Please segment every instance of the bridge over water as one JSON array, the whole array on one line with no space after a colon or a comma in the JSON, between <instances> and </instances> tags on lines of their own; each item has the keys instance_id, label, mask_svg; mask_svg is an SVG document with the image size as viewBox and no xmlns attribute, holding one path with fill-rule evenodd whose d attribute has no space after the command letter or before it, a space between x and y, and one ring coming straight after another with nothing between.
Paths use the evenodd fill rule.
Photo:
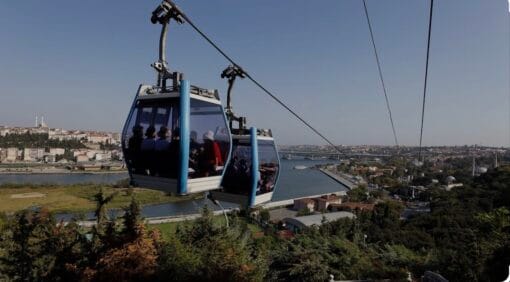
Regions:
<instances>
[{"instance_id":1,"label":"bridge over water","mask_svg":"<svg viewBox=\"0 0 510 282\"><path fill-rule=\"evenodd\" d=\"M386 154L381 154L359 153L349 153L347 152L342 154L340 153L325 152L315 151L308 151L286 150L279 150L279 154L284 158L290 159L294 156L298 156L313 159L326 158L339 160L343 158L358 157L365 157L378 158L389 157L392 155Z\"/></svg>"}]
</instances>

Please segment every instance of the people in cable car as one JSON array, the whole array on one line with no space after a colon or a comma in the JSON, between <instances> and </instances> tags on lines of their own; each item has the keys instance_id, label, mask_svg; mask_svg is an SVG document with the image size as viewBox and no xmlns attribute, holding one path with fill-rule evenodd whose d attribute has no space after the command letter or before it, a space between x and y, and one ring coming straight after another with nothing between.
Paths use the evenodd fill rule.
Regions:
<instances>
[{"instance_id":1,"label":"people in cable car","mask_svg":"<svg viewBox=\"0 0 510 282\"><path fill-rule=\"evenodd\" d=\"M158 135L158 139L155 142L155 151L159 152L166 151L169 149L170 143L168 140L168 128L165 126L161 126L159 131L157 135Z\"/></svg>"},{"instance_id":2,"label":"people in cable car","mask_svg":"<svg viewBox=\"0 0 510 282\"><path fill-rule=\"evenodd\" d=\"M128 143L128 148L127 152L130 155L125 158L131 160L130 164L131 164L133 172L138 174L143 173L143 169L141 165L141 157L140 155L141 145L143 141L143 127L139 125L135 125L132 129L132 133L133 135L129 138Z\"/></svg>"},{"instance_id":3,"label":"people in cable car","mask_svg":"<svg viewBox=\"0 0 510 282\"><path fill-rule=\"evenodd\" d=\"M214 139L214 133L210 130L203 134L203 139L204 143L203 146L203 150L199 157L199 173L201 177L206 177L214 175L218 175L218 168L224 164L223 161L221 151L218 143Z\"/></svg>"},{"instance_id":4,"label":"people in cable car","mask_svg":"<svg viewBox=\"0 0 510 282\"><path fill-rule=\"evenodd\" d=\"M159 176L168 177L168 172L166 168L166 161L168 157L168 153L170 145L170 143L168 140L168 128L165 126L161 126L157 134L158 138L155 142L155 149L153 162L155 162L155 173Z\"/></svg>"},{"instance_id":5,"label":"people in cable car","mask_svg":"<svg viewBox=\"0 0 510 282\"><path fill-rule=\"evenodd\" d=\"M146 138L142 142L141 146L142 162L143 170L146 172L143 174L155 175L156 171L156 165L154 161L155 152L154 154L155 146L155 140L156 134L155 136L156 131L155 127L151 125L147 129L145 134Z\"/></svg>"},{"instance_id":6,"label":"people in cable car","mask_svg":"<svg viewBox=\"0 0 510 282\"><path fill-rule=\"evenodd\" d=\"M155 139L156 135L155 134L156 132L155 127L151 125L151 126L148 127L145 134L146 138L142 141L141 148L142 151L154 151L155 149Z\"/></svg>"},{"instance_id":7,"label":"people in cable car","mask_svg":"<svg viewBox=\"0 0 510 282\"><path fill-rule=\"evenodd\" d=\"M251 190L251 156L250 147L240 145L235 147L232 154L232 158L227 168L225 176L223 180L223 187L226 192L231 193L243 195L249 195Z\"/></svg>"},{"instance_id":8,"label":"people in cable car","mask_svg":"<svg viewBox=\"0 0 510 282\"><path fill-rule=\"evenodd\" d=\"M178 173L179 165L180 138L180 130L177 126L172 132L171 141L168 148L168 154L165 154L165 168L166 172L163 176L174 178L176 178Z\"/></svg>"},{"instance_id":9,"label":"people in cable car","mask_svg":"<svg viewBox=\"0 0 510 282\"><path fill-rule=\"evenodd\" d=\"M259 166L259 168L260 178L258 182L257 195L260 194L269 193L267 192L272 192L274 188L275 177L277 172L277 169L276 164L272 163L264 163Z\"/></svg>"},{"instance_id":10,"label":"people in cable car","mask_svg":"<svg viewBox=\"0 0 510 282\"><path fill-rule=\"evenodd\" d=\"M190 147L189 168L189 176L193 178L196 177L199 169L198 165L199 161L199 157L202 150L201 144L197 142L198 135L196 131L191 131L190 134Z\"/></svg>"},{"instance_id":11,"label":"people in cable car","mask_svg":"<svg viewBox=\"0 0 510 282\"><path fill-rule=\"evenodd\" d=\"M175 119L167 117L167 122L161 120L155 124L145 123L146 129L144 135L144 127L138 124L132 127L132 135L130 136L126 145L126 158L131 166L131 173L152 176L170 178L176 178L180 167L180 130ZM223 170L228 153L229 144L224 140L228 140L228 135L225 134L225 128L217 127L213 130L205 128L205 131L200 139L198 133L194 130L190 132L188 178L196 178L221 175ZM152 116L146 116L143 120L150 120ZM245 165L239 164L246 169L246 161L242 161ZM158 127L159 131L155 131Z\"/></svg>"}]
</instances>

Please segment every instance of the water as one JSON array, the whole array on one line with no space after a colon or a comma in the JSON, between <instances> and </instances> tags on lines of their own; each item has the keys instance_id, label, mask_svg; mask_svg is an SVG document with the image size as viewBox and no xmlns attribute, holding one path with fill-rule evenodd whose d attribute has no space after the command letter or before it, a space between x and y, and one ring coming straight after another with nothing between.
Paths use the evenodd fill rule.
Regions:
<instances>
[{"instance_id":1,"label":"water","mask_svg":"<svg viewBox=\"0 0 510 282\"><path fill-rule=\"evenodd\" d=\"M318 164L331 163L335 163L338 161L328 160L281 160L281 172L278 180L278 184L273 196L273 201L279 201L294 198L341 191L347 191L347 188L343 185L335 181L318 170L309 168L302 170L294 169L295 166L302 165L307 167L311 167Z\"/></svg>"},{"instance_id":2,"label":"water","mask_svg":"<svg viewBox=\"0 0 510 282\"><path fill-rule=\"evenodd\" d=\"M312 169L297 170L292 168L299 165L310 167L318 164L331 163L336 162L332 160L282 160L280 174L277 187L273 196L273 201L279 201L287 199L334 192L343 191L348 190L345 186L333 180L318 170ZM76 174L34 174L0 175L0 184L5 183L44 183L67 184L90 183L114 183L128 177L126 173L106 174ZM207 200L195 200L193 201L143 206L141 214L145 217L155 217L173 215L179 215L197 213L206 204L217 211L219 208L213 205ZM69 219L72 215L67 214L58 216L59 219ZM223 203L224 208L231 208L237 206L229 203ZM93 218L93 213L87 213L85 218Z\"/></svg>"}]
</instances>

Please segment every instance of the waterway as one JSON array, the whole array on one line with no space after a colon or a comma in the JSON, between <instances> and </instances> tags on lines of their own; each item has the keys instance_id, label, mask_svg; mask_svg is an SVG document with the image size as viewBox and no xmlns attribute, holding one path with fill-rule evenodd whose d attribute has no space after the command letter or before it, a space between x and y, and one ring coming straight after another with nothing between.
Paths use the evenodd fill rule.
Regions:
<instances>
[{"instance_id":1,"label":"waterway","mask_svg":"<svg viewBox=\"0 0 510 282\"><path fill-rule=\"evenodd\" d=\"M313 167L314 165L328 163L334 163L337 161L331 160L311 160L297 159L295 160L282 160L280 173L277 187L273 196L273 201L279 201L288 199L339 191L348 191L345 186L335 181L318 170L309 168L305 169L294 169L295 166L300 166ZM128 177L126 173L110 174L83 174L32 174L0 175L0 184L7 183L49 183L58 184L101 183L107 183L111 184ZM213 205L207 200L196 200L174 203L144 206L141 214L145 217L156 217L197 213L206 204L215 210L220 209ZM224 208L232 208L237 206L227 203L223 203ZM60 215L59 218L68 219L72 215ZM88 213L86 217L91 218L92 214Z\"/></svg>"}]
</instances>

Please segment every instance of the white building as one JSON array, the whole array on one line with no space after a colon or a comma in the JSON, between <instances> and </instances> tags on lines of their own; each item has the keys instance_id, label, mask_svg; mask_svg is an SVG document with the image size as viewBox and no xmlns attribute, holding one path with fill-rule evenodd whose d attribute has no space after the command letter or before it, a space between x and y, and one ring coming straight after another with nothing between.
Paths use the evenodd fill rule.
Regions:
<instances>
[{"instance_id":1,"label":"white building","mask_svg":"<svg viewBox=\"0 0 510 282\"><path fill-rule=\"evenodd\" d=\"M44 162L48 163L52 163L56 162L56 156L57 155L49 153L51 154L46 154L44 157Z\"/></svg>"},{"instance_id":2,"label":"white building","mask_svg":"<svg viewBox=\"0 0 510 282\"><path fill-rule=\"evenodd\" d=\"M300 211L306 209L311 212L315 211L315 202L313 199L309 198L301 198L303 199L298 199L294 200L294 207L293 205L294 210Z\"/></svg>"},{"instance_id":3,"label":"white building","mask_svg":"<svg viewBox=\"0 0 510 282\"><path fill-rule=\"evenodd\" d=\"M73 150L73 157L77 157L78 155L82 155L87 153L88 150L82 149L75 149L77 150Z\"/></svg>"},{"instance_id":4,"label":"white building","mask_svg":"<svg viewBox=\"0 0 510 282\"><path fill-rule=\"evenodd\" d=\"M35 161L42 160L44 156L45 150L42 148L25 148L23 152L23 160L26 161Z\"/></svg>"},{"instance_id":5,"label":"white building","mask_svg":"<svg viewBox=\"0 0 510 282\"><path fill-rule=\"evenodd\" d=\"M50 148L49 154L50 152L50 154L59 155L64 155L65 153L65 149L63 148Z\"/></svg>"},{"instance_id":6,"label":"white building","mask_svg":"<svg viewBox=\"0 0 510 282\"><path fill-rule=\"evenodd\" d=\"M85 154L81 155L77 155L76 158L76 162L88 162L89 160L88 156Z\"/></svg>"},{"instance_id":7,"label":"white building","mask_svg":"<svg viewBox=\"0 0 510 282\"><path fill-rule=\"evenodd\" d=\"M88 142L95 143L111 144L112 142L112 138L111 134L100 132L88 132L86 138Z\"/></svg>"},{"instance_id":8,"label":"white building","mask_svg":"<svg viewBox=\"0 0 510 282\"><path fill-rule=\"evenodd\" d=\"M9 148L5 149L7 150L6 158L5 160L9 162L13 162L17 160L18 156L18 149L16 148Z\"/></svg>"},{"instance_id":9,"label":"white building","mask_svg":"<svg viewBox=\"0 0 510 282\"><path fill-rule=\"evenodd\" d=\"M88 150L86 153L87 157L90 159L96 158L95 157L97 153L97 151L93 150Z\"/></svg>"},{"instance_id":10,"label":"white building","mask_svg":"<svg viewBox=\"0 0 510 282\"><path fill-rule=\"evenodd\" d=\"M103 152L101 153L96 153L95 156L95 160L98 161L102 161L111 160L112 156L111 152Z\"/></svg>"},{"instance_id":11,"label":"white building","mask_svg":"<svg viewBox=\"0 0 510 282\"><path fill-rule=\"evenodd\" d=\"M0 128L0 136L7 136L5 135L10 134L10 129L8 128Z\"/></svg>"},{"instance_id":12,"label":"white building","mask_svg":"<svg viewBox=\"0 0 510 282\"><path fill-rule=\"evenodd\" d=\"M348 218L352 219L356 217L353 213L344 211L339 211L341 212L336 212L310 215L306 216L291 218L284 218L283 221L287 229L288 229L294 232L298 232L303 229L309 227L322 225L325 222L331 222L340 219L344 218Z\"/></svg>"},{"instance_id":13,"label":"white building","mask_svg":"<svg viewBox=\"0 0 510 282\"><path fill-rule=\"evenodd\" d=\"M6 149L0 148L0 163L5 161L5 160L7 156L7 151Z\"/></svg>"}]
</instances>

